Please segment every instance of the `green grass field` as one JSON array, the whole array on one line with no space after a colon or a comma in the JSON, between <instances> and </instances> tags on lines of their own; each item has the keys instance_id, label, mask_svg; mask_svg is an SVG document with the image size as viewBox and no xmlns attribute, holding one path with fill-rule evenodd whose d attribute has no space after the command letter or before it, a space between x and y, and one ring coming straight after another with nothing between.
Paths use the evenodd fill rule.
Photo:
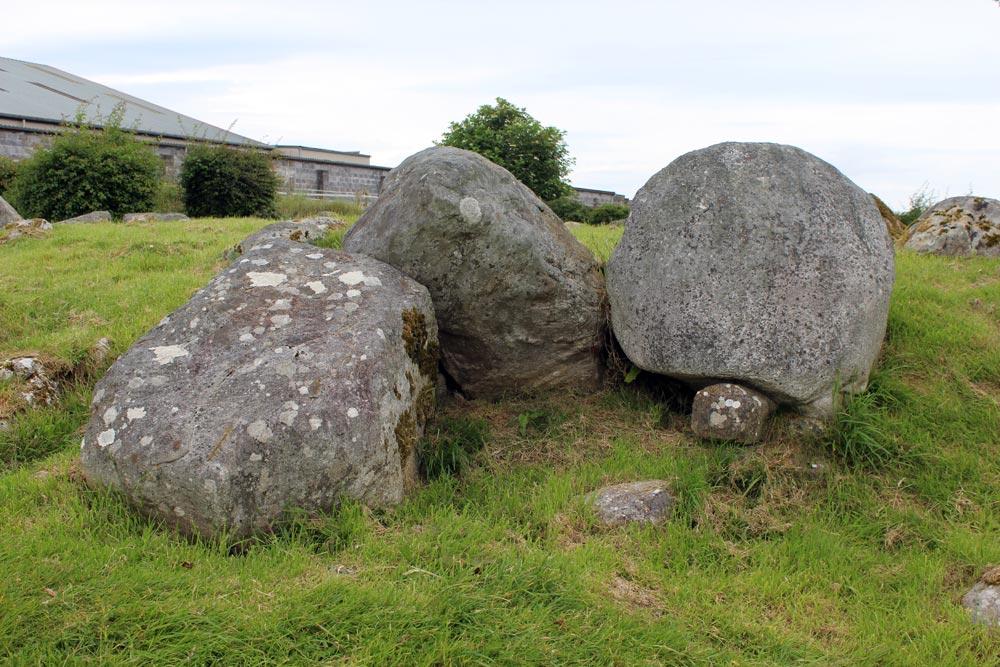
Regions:
<instances>
[{"instance_id":1,"label":"green grass field","mask_svg":"<svg viewBox=\"0 0 1000 667\"><path fill-rule=\"evenodd\" d=\"M76 459L93 384L109 362L95 362L90 351L99 337L111 337L116 356L222 268L221 252L268 221L204 219L183 223L77 225L57 228L50 237L0 245L0 358L36 352L59 369L67 388L59 406L14 416L0 446L0 665L29 665L953 665L1000 665L1000 633L971 625L958 599L1000 556L1000 268L995 260L954 260L899 253L887 340L870 392L853 400L827 437L798 436L781 414L769 441L752 449L713 445L692 438L685 418L632 384L585 398L549 396L492 403L447 403L429 429L427 452L449 446L467 452L458 471L436 477L400 508L376 512L348 503L333 517L303 517L239 557L220 544L188 542L139 517L118 498L83 486ZM581 496L605 484L648 478L669 479L679 502L671 521L660 527L604 528L594 520ZM605 260L621 228L574 229ZM16 398L0 386L9 408Z\"/></svg>"}]
</instances>

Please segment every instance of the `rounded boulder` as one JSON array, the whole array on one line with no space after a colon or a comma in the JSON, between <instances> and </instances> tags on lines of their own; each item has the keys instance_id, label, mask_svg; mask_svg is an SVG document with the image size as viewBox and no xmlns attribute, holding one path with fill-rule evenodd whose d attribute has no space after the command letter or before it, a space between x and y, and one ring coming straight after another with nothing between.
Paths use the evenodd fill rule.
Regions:
<instances>
[{"instance_id":1,"label":"rounded boulder","mask_svg":"<svg viewBox=\"0 0 1000 667\"><path fill-rule=\"evenodd\" d=\"M613 331L630 361L642 369L703 386L729 380L761 390L780 403L794 405L809 415L829 417L837 394L863 390L884 336L894 275L893 246L883 221L871 197L829 164L793 146L762 143L724 143L683 155L651 178L637 194L621 241L611 257L606 273Z\"/></svg>"}]
</instances>

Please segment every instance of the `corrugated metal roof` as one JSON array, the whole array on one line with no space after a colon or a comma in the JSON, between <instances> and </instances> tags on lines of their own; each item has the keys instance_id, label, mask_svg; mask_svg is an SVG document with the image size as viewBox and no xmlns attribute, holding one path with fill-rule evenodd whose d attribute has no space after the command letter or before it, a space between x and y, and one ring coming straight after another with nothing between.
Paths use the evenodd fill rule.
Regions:
<instances>
[{"instance_id":1,"label":"corrugated metal roof","mask_svg":"<svg viewBox=\"0 0 1000 667\"><path fill-rule=\"evenodd\" d=\"M0 57L0 118L56 123L75 120L78 110L83 106L88 119L100 126L100 118L105 117L120 103L125 103L125 114L122 125L141 133L172 138L201 139L215 142L265 147L266 145L149 102L49 66Z\"/></svg>"}]
</instances>

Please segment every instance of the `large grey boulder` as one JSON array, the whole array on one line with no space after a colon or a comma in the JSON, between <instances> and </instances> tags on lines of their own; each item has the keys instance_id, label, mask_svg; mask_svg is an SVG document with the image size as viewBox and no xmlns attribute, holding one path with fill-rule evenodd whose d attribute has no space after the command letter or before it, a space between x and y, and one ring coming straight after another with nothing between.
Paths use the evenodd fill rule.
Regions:
<instances>
[{"instance_id":1,"label":"large grey boulder","mask_svg":"<svg viewBox=\"0 0 1000 667\"><path fill-rule=\"evenodd\" d=\"M391 267L369 258L276 239L250 249L119 358L97 385L80 456L87 481L119 490L143 511L190 535L237 538L269 529L289 510L328 511L346 496L376 507L399 502L418 481L417 442L433 405L437 363L435 316L427 290Z\"/></svg>"},{"instance_id":2,"label":"large grey boulder","mask_svg":"<svg viewBox=\"0 0 1000 667\"><path fill-rule=\"evenodd\" d=\"M108 222L113 219L111 213L108 211L94 211L89 213L81 215L75 217L60 221L54 224L72 224L89 223Z\"/></svg>"},{"instance_id":3,"label":"large grey boulder","mask_svg":"<svg viewBox=\"0 0 1000 667\"><path fill-rule=\"evenodd\" d=\"M613 253L606 272L613 330L628 358L640 368L703 386L727 380L750 386L814 416L830 416L835 389L852 392L864 389L884 336L894 273L892 240L872 199L831 165L798 148L776 144L726 143L683 155L651 178L636 196L621 242Z\"/></svg>"},{"instance_id":4,"label":"large grey boulder","mask_svg":"<svg viewBox=\"0 0 1000 667\"><path fill-rule=\"evenodd\" d=\"M325 236L329 228L328 224L311 220L290 220L270 224L258 230L224 252L224 258L230 261L243 254L245 250L261 245L277 239L284 239L306 243L311 243Z\"/></svg>"},{"instance_id":5,"label":"large grey boulder","mask_svg":"<svg viewBox=\"0 0 1000 667\"><path fill-rule=\"evenodd\" d=\"M904 237L903 246L921 253L951 256L964 256L975 255L1000 257L1000 200L980 197L965 196L945 199L924 212L918 220L914 222Z\"/></svg>"},{"instance_id":6,"label":"large grey boulder","mask_svg":"<svg viewBox=\"0 0 1000 667\"><path fill-rule=\"evenodd\" d=\"M20 215L7 201L0 197L0 227L3 227L11 223L19 222L23 219Z\"/></svg>"},{"instance_id":7,"label":"large grey boulder","mask_svg":"<svg viewBox=\"0 0 1000 667\"><path fill-rule=\"evenodd\" d=\"M599 373L595 349L601 321L602 280L595 257L569 233L555 214L507 171L475 153L448 147L435 147L413 155L389 174L378 199L345 235L342 246L349 251L368 254L397 267L430 290L438 317L444 368L468 396L492 398L508 393L552 388L595 389Z\"/></svg>"}]
</instances>

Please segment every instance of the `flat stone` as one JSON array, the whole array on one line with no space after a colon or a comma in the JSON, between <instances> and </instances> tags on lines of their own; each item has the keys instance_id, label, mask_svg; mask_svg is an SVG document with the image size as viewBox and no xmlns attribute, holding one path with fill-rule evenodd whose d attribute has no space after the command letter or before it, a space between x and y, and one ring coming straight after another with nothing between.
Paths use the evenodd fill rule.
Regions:
<instances>
[{"instance_id":1,"label":"flat stone","mask_svg":"<svg viewBox=\"0 0 1000 667\"><path fill-rule=\"evenodd\" d=\"M112 214L108 211L96 211L89 213L61 221L55 224L69 224L88 223L107 222L112 220Z\"/></svg>"},{"instance_id":2,"label":"flat stone","mask_svg":"<svg viewBox=\"0 0 1000 667\"><path fill-rule=\"evenodd\" d=\"M752 389L731 383L720 383L699 390L694 397L692 412L692 428L697 437L747 444L759 443L767 434L776 405L769 397Z\"/></svg>"},{"instance_id":3,"label":"flat stone","mask_svg":"<svg viewBox=\"0 0 1000 667\"><path fill-rule=\"evenodd\" d=\"M652 480L620 484L603 488L593 493L590 497L598 516L606 525L613 526L636 522L658 525L671 516L675 500L670 493L667 482L660 480Z\"/></svg>"}]
</instances>

